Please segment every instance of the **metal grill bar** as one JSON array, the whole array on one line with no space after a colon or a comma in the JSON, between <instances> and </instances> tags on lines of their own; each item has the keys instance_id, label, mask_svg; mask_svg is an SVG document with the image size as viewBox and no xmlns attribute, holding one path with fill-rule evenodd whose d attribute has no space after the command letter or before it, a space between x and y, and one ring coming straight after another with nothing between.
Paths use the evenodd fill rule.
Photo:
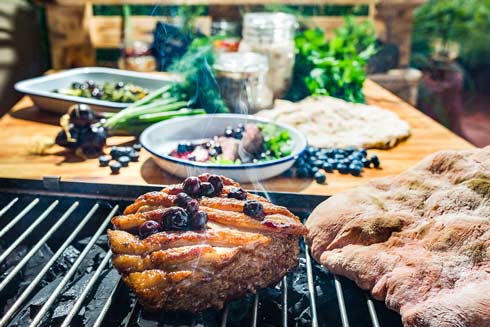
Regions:
<instances>
[{"instance_id":1,"label":"metal grill bar","mask_svg":"<svg viewBox=\"0 0 490 327\"><path fill-rule=\"evenodd\" d=\"M221 327L226 327L228 318L229 308L228 304L226 304L223 310L221 325Z\"/></svg>"},{"instance_id":2,"label":"metal grill bar","mask_svg":"<svg viewBox=\"0 0 490 327\"><path fill-rule=\"evenodd\" d=\"M37 326L37 325L41 320L55 300L64 287L68 282L74 274L79 266L99 237L102 234L110 220L116 212L119 206L116 205L105 219L92 237L89 242L84 249L63 279L61 281L34 318L30 326L31 327Z\"/></svg>"},{"instance_id":3,"label":"metal grill bar","mask_svg":"<svg viewBox=\"0 0 490 327\"><path fill-rule=\"evenodd\" d=\"M287 294L288 290L287 283L287 278L285 275L282 280L282 315L283 315L282 319L283 323L283 327L288 327L288 299Z\"/></svg>"},{"instance_id":4,"label":"metal grill bar","mask_svg":"<svg viewBox=\"0 0 490 327\"><path fill-rule=\"evenodd\" d=\"M254 296L253 308L252 321L252 327L256 327L257 326L258 316L258 309L259 299L259 295L256 293Z\"/></svg>"},{"instance_id":5,"label":"metal grill bar","mask_svg":"<svg viewBox=\"0 0 490 327\"><path fill-rule=\"evenodd\" d=\"M311 257L309 253L309 247L305 242L305 257L306 261L307 279L307 283L310 296L311 317L312 319L312 327L318 327L318 321L316 304L315 293L315 289L313 275L313 271L312 266Z\"/></svg>"},{"instance_id":6,"label":"metal grill bar","mask_svg":"<svg viewBox=\"0 0 490 327\"><path fill-rule=\"evenodd\" d=\"M80 202L75 202L51 228L36 244L13 269L0 284L0 293L5 287L33 256L51 236L65 221L78 206Z\"/></svg>"},{"instance_id":7,"label":"metal grill bar","mask_svg":"<svg viewBox=\"0 0 490 327\"><path fill-rule=\"evenodd\" d=\"M369 312L373 325L373 327L380 327L380 326L374 304L371 298L366 294L366 298Z\"/></svg>"},{"instance_id":8,"label":"metal grill bar","mask_svg":"<svg viewBox=\"0 0 490 327\"><path fill-rule=\"evenodd\" d=\"M336 275L334 275L334 280L336 292L338 300L339 308L341 316L342 326L344 327L348 327L350 326L346 310L345 303L342 290L342 286Z\"/></svg>"},{"instance_id":9,"label":"metal grill bar","mask_svg":"<svg viewBox=\"0 0 490 327\"><path fill-rule=\"evenodd\" d=\"M5 314L0 321L0 327L4 327L10 318L16 311L22 303L30 294L34 290L37 285L42 279L45 274L51 267L55 263L58 258L78 234L90 219L98 208L99 204L95 204L86 215L80 223L65 241L44 267L38 274Z\"/></svg>"},{"instance_id":10,"label":"metal grill bar","mask_svg":"<svg viewBox=\"0 0 490 327\"><path fill-rule=\"evenodd\" d=\"M138 302L136 301L133 306L126 322L124 325L124 327L128 327L131 323L134 318L133 318L139 306Z\"/></svg>"},{"instance_id":11,"label":"metal grill bar","mask_svg":"<svg viewBox=\"0 0 490 327\"><path fill-rule=\"evenodd\" d=\"M0 217L4 215L18 200L18 198L19 197L15 198L8 203L5 207L0 210Z\"/></svg>"},{"instance_id":12,"label":"metal grill bar","mask_svg":"<svg viewBox=\"0 0 490 327\"><path fill-rule=\"evenodd\" d=\"M112 291L102 309L97 319L92 327L100 327L109 309L112 304L114 297L120 284L120 279Z\"/></svg>"},{"instance_id":13,"label":"metal grill bar","mask_svg":"<svg viewBox=\"0 0 490 327\"><path fill-rule=\"evenodd\" d=\"M39 201L37 197L14 218L12 219L10 223L5 226L0 232L0 238L4 236L10 229L28 213Z\"/></svg>"},{"instance_id":14,"label":"metal grill bar","mask_svg":"<svg viewBox=\"0 0 490 327\"><path fill-rule=\"evenodd\" d=\"M95 284L97 280L100 276L103 270L109 261L112 255L111 251L108 251L103 260L85 287L83 291L79 296L76 302L63 322L61 326L64 327L68 326L73 318L78 312L83 303L83 302L90 291Z\"/></svg>"},{"instance_id":15,"label":"metal grill bar","mask_svg":"<svg viewBox=\"0 0 490 327\"><path fill-rule=\"evenodd\" d=\"M56 200L28 227L11 245L11 246L6 249L2 255L0 255L0 264L4 261L21 242L25 240L25 239L40 223L44 221L47 217L58 204L59 202L60 201Z\"/></svg>"}]
</instances>

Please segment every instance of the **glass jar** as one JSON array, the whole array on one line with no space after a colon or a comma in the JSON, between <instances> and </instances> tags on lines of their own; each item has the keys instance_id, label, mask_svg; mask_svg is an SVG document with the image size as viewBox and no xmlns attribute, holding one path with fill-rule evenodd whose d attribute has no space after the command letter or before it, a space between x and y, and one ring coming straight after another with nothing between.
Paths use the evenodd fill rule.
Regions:
<instances>
[{"instance_id":1,"label":"glass jar","mask_svg":"<svg viewBox=\"0 0 490 327\"><path fill-rule=\"evenodd\" d=\"M244 15L243 30L243 37L238 51L262 53L268 57L269 65L269 69L267 81L269 86L273 92L274 98L279 98L285 94L290 87L291 83L295 58L295 48L294 37L297 26L296 18L292 15L283 13L248 13Z\"/></svg>"},{"instance_id":2,"label":"glass jar","mask_svg":"<svg viewBox=\"0 0 490 327\"><path fill-rule=\"evenodd\" d=\"M213 42L215 52L234 52L238 51L240 40L239 33L240 27L238 23L224 20L212 22L211 31L211 35L219 37Z\"/></svg>"},{"instance_id":3,"label":"glass jar","mask_svg":"<svg viewBox=\"0 0 490 327\"><path fill-rule=\"evenodd\" d=\"M213 66L220 93L230 110L235 113L248 114L253 114L260 110L272 107L272 91L268 88L267 83L268 61L264 55L254 53L236 52L225 52L217 54L215 62Z\"/></svg>"}]
</instances>

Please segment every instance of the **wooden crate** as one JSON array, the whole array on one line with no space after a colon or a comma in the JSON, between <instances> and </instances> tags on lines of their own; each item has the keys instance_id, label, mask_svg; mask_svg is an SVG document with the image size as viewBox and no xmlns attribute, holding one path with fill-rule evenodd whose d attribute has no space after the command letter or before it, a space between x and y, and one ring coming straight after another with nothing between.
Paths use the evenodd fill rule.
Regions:
<instances>
[{"instance_id":1,"label":"wooden crate","mask_svg":"<svg viewBox=\"0 0 490 327\"><path fill-rule=\"evenodd\" d=\"M96 65L95 54L95 49L112 49L120 47L122 32L122 19L118 16L93 16L93 4L116 5L126 4L139 5L155 5L155 0L96 0L88 2L81 0L54 0L41 2L45 4L50 43L52 68L59 69L80 66ZM212 18L219 18L219 14L233 7L272 4L301 5L365 5L369 7L368 15L358 17L359 20L373 19L375 14L375 5L378 0L226 0L167 0L161 3L166 5L210 5L210 16L196 18L196 23L202 31L209 33L211 28ZM165 21L168 17L142 16L131 16L131 34L133 39L138 40L152 41L152 32L157 21ZM308 19L317 26L324 29L328 34L343 23L343 18L339 16L313 16Z\"/></svg>"}]
</instances>

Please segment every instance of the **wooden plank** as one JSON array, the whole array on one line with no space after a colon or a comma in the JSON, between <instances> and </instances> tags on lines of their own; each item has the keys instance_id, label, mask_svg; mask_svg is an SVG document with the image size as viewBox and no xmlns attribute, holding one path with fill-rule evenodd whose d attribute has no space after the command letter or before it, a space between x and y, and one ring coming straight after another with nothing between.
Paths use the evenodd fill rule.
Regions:
<instances>
[{"instance_id":1,"label":"wooden plank","mask_svg":"<svg viewBox=\"0 0 490 327\"><path fill-rule=\"evenodd\" d=\"M121 45L121 36L122 18L119 16L94 16L91 21L91 27L90 31L92 43L95 48L119 48ZM131 39L152 42L153 40L153 31L158 21L168 21L169 17L157 16L131 16ZM209 34L211 29L211 18L206 16L196 18L195 24L204 34Z\"/></svg>"},{"instance_id":2,"label":"wooden plank","mask_svg":"<svg viewBox=\"0 0 490 327\"><path fill-rule=\"evenodd\" d=\"M142 149L140 161L122 169L120 175L110 175L108 167L100 168L96 159L83 161L64 152L62 148L56 146L50 149L47 154L43 156L28 154L36 140L44 139L51 142L60 129L58 125L59 116L42 112L35 108L28 97L24 97L9 114L0 119L0 137L2 144L0 151L0 176L15 178L40 178L47 175L59 175L65 180L87 181L101 183L128 184L157 184L176 183L178 179L160 170L147 152ZM369 150L369 154L377 154L381 161L382 169L367 169L361 178L337 173L327 175L329 185L320 185L309 179L302 179L277 177L256 185L246 185L247 188L272 191L284 191L308 194L332 194L364 184L372 178L398 174L433 152L446 149L470 149L472 145L378 85L370 81L366 81L364 90L368 103L376 105L396 113L410 124L412 134L409 139L390 150ZM133 138L123 137L111 137L108 145L119 145L126 144Z\"/></svg>"}]
</instances>

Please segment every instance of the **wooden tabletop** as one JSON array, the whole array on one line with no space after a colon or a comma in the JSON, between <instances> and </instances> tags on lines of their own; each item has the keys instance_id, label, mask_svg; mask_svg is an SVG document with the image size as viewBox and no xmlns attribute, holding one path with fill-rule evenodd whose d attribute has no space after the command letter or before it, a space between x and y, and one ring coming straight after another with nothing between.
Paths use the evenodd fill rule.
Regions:
<instances>
[{"instance_id":1,"label":"wooden tabletop","mask_svg":"<svg viewBox=\"0 0 490 327\"><path fill-rule=\"evenodd\" d=\"M58 124L59 116L39 110L28 97L24 97L10 112L0 119L0 177L40 179L44 176L60 176L62 180L120 184L159 184L176 183L178 179L162 171L144 150L141 151L140 161L122 169L119 175L111 175L108 167L99 168L97 159L82 160L57 146L51 147L45 155L32 154L36 144L53 141L60 128ZM372 81L366 81L364 91L368 103L393 111L410 124L412 136L391 150L368 150L369 154L377 154L381 162L382 169L365 169L362 178L337 173L327 174L328 185L321 185L312 180L280 177L271 179L256 185L244 185L249 189L293 192L312 194L330 195L362 184L373 178L400 173L430 153L445 149L466 149L474 147L472 145ZM108 146L130 144L135 140L129 137L113 137L108 140Z\"/></svg>"}]
</instances>

